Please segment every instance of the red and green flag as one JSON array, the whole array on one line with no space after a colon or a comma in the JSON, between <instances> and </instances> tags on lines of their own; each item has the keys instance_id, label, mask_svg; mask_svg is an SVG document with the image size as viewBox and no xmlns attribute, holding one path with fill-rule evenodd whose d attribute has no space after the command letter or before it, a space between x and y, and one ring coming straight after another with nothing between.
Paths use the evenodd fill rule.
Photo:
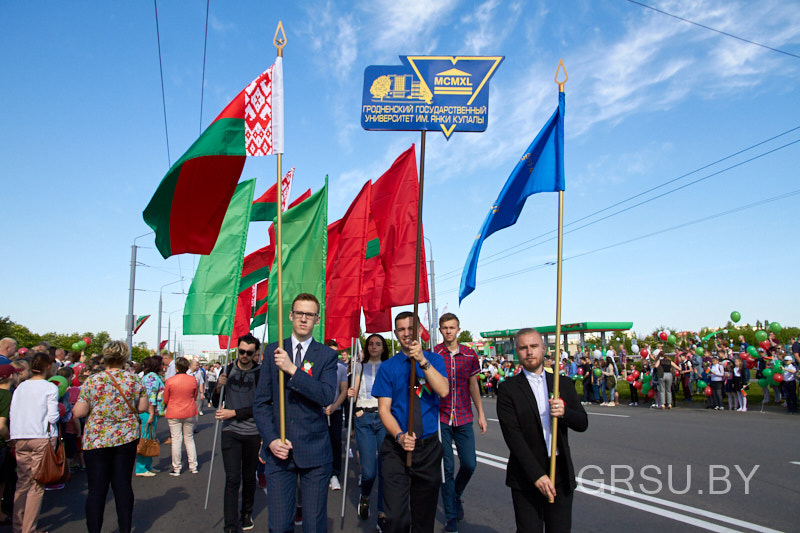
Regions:
<instances>
[{"instance_id":1,"label":"red and green flag","mask_svg":"<svg viewBox=\"0 0 800 533\"><path fill-rule=\"evenodd\" d=\"M282 58L278 57L274 64L239 93L164 176L143 214L145 222L154 230L156 247L164 258L183 253L210 254L214 248L230 202L248 155L253 156L283 153L283 87Z\"/></svg>"},{"instance_id":2,"label":"red and green flag","mask_svg":"<svg viewBox=\"0 0 800 533\"><path fill-rule=\"evenodd\" d=\"M186 335L197 334L228 335L232 331L241 281L241 275L255 183L255 178L238 185L231 200L220 230L219 237L211 253L201 257L184 306L183 331Z\"/></svg>"},{"instance_id":3,"label":"red and green flag","mask_svg":"<svg viewBox=\"0 0 800 533\"><path fill-rule=\"evenodd\" d=\"M277 184L275 184L253 202L253 207L251 215L251 221L270 221L276 216L277 210ZM286 210L291 190L291 186L295 170L293 166L282 179L281 184L282 203L284 211Z\"/></svg>"},{"instance_id":4,"label":"red and green flag","mask_svg":"<svg viewBox=\"0 0 800 533\"><path fill-rule=\"evenodd\" d=\"M135 335L145 322L151 315L145 315L143 316L139 316L136 320L135 326L133 332Z\"/></svg>"}]
</instances>

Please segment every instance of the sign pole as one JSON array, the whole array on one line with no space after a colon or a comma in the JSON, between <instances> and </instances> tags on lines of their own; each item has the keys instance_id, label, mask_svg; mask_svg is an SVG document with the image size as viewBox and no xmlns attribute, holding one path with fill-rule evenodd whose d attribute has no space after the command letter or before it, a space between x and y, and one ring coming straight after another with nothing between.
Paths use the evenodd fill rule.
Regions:
<instances>
[{"instance_id":1,"label":"sign pole","mask_svg":"<svg viewBox=\"0 0 800 533\"><path fill-rule=\"evenodd\" d=\"M277 274L277 319L278 330L277 343L280 348L283 343L283 301L282 278L282 219L283 203L281 183L282 175L282 153L277 153L277 205L276 228L276 252ZM284 374L281 370L278 375L279 381L280 439L282 443L286 443L285 414L285 393ZM277 57L283 57L283 49L286 44L286 37L280 20L274 36L273 43L277 50Z\"/></svg>"},{"instance_id":2,"label":"sign pole","mask_svg":"<svg viewBox=\"0 0 800 533\"><path fill-rule=\"evenodd\" d=\"M558 230L557 263L557 286L555 335L556 339L556 354L557 362L554 367L553 398L559 399L561 335L561 313L562 291L562 270L563 248L563 190L560 190L558 198ZM557 444L558 418L554 416L551 419L551 451L549 476L551 483L555 483ZM555 77L555 81L558 85L560 93L564 93L564 86L568 78L562 59L560 61ZM565 77L563 81L557 81L560 68L564 69ZM553 503L555 499L550 499L548 503Z\"/></svg>"},{"instance_id":3,"label":"sign pole","mask_svg":"<svg viewBox=\"0 0 800 533\"><path fill-rule=\"evenodd\" d=\"M419 323L418 319L419 301L419 285L421 265L422 229L423 196L424 186L424 171L426 130L421 131L419 184L418 199L416 250L415 270L413 320L413 338L419 342ZM409 432L413 430L414 412L414 400L416 376L416 364L412 364L409 379L409 411L408 428ZM410 468L412 461L412 452L408 450L406 460L406 465ZM416 439L421 436L415 435Z\"/></svg>"}]
</instances>

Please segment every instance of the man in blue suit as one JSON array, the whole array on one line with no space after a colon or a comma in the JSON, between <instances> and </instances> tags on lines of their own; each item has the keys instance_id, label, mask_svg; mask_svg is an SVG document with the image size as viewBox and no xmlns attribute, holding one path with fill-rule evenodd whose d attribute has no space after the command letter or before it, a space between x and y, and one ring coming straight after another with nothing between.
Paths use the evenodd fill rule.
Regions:
<instances>
[{"instance_id":1,"label":"man in blue suit","mask_svg":"<svg viewBox=\"0 0 800 533\"><path fill-rule=\"evenodd\" d=\"M303 531L308 532L327 532L327 490L331 472L332 455L324 409L336 399L337 353L312 338L313 326L319 322L320 303L314 295L302 292L294 299L290 316L292 324L292 336L284 340L283 349L273 342L265 348L260 379L257 386L253 408L255 420L263 442L261 456L266 463L267 499L269 514L269 532L284 533L294 531L295 501L297 482L299 477L303 502ZM280 441L280 408L278 374L284 371L285 395L286 441Z\"/></svg>"}]
</instances>

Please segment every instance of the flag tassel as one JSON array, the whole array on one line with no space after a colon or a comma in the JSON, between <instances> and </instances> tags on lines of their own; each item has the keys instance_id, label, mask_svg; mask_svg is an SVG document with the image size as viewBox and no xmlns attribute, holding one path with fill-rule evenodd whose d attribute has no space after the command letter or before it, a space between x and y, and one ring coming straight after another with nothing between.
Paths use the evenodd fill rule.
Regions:
<instances>
[{"instance_id":1,"label":"flag tassel","mask_svg":"<svg viewBox=\"0 0 800 533\"><path fill-rule=\"evenodd\" d=\"M556 338L556 364L554 368L553 397L559 399L561 338L561 318L562 284L563 238L563 198L564 190L559 190L558 195L558 234L557 257L557 283L555 332ZM551 451L549 476L551 483L555 484L557 445L558 418L553 416L551 420ZM560 60L554 80L558 85L560 93L564 93L564 86L568 78L567 72L562 60ZM564 81L557 80L560 69L564 69ZM548 503L553 503L555 499L550 499Z\"/></svg>"}]
</instances>

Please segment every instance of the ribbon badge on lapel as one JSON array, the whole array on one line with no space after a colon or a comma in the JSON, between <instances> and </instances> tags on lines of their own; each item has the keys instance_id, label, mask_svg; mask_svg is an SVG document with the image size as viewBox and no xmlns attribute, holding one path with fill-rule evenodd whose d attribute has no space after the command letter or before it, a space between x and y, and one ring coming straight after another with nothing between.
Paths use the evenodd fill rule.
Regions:
<instances>
[{"instance_id":1,"label":"ribbon badge on lapel","mask_svg":"<svg viewBox=\"0 0 800 533\"><path fill-rule=\"evenodd\" d=\"M308 361L303 362L303 366L302 370L308 374L309 376L313 376L312 369L313 365L314 367L314 362Z\"/></svg>"},{"instance_id":2,"label":"ribbon badge on lapel","mask_svg":"<svg viewBox=\"0 0 800 533\"><path fill-rule=\"evenodd\" d=\"M432 394L431 390L428 386L425 378L420 378L418 383L415 387L416 394L421 399L423 392L427 392L428 394Z\"/></svg>"}]
</instances>

